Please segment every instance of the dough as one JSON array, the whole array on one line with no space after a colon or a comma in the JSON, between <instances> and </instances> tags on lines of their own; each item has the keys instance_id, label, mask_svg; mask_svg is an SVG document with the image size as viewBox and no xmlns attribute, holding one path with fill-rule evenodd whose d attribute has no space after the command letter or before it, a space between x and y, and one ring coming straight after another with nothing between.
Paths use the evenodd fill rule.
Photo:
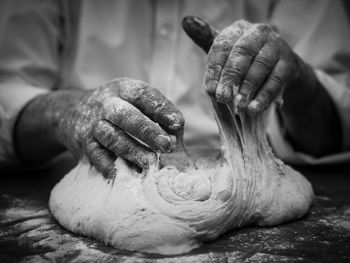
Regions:
<instances>
[{"instance_id":1,"label":"dough","mask_svg":"<svg viewBox=\"0 0 350 263\"><path fill-rule=\"evenodd\" d=\"M115 165L117 172L114 180L106 180L84 159L58 183L52 191L49 203L52 214L63 227L75 233L95 238L120 249L166 254L179 254L187 252L199 246L201 242L213 240L225 232L246 225L270 226L301 217L306 214L312 202L313 192L308 181L299 173L274 156L267 142L265 131L265 114L254 117L249 116L244 113L237 113L234 105L229 106L213 102L222 143L221 151L208 150L204 151L196 149L190 151L191 160L181 151L159 157L159 162L141 173L121 158L116 159Z\"/></svg>"}]
</instances>

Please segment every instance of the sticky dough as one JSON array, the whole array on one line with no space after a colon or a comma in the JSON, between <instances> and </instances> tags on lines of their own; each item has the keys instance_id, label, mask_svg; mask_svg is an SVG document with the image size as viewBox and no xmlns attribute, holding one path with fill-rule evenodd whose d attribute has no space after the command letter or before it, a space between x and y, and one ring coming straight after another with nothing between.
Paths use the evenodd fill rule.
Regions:
<instances>
[{"instance_id":1,"label":"sticky dough","mask_svg":"<svg viewBox=\"0 0 350 263\"><path fill-rule=\"evenodd\" d=\"M114 180L107 180L100 174L84 159L59 182L52 191L49 204L52 213L62 226L75 233L95 238L120 249L165 254L179 254L187 252L197 247L203 242L214 240L226 231L246 225L270 226L302 217L308 210L312 202L313 192L310 183L299 173L274 156L267 142L265 131L265 114L253 117L235 111L234 105L229 106L213 102L222 145L220 151L211 150L201 151L194 149L190 155L192 160L184 158L185 152L177 152L166 155L161 155L158 163L147 170L140 173L120 157L115 161L116 175Z\"/></svg>"}]
</instances>

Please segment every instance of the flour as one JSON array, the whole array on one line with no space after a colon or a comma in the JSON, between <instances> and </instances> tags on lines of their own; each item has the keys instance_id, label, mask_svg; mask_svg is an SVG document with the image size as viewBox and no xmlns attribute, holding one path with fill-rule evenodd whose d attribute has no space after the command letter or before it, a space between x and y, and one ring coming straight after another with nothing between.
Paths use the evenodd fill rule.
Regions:
<instances>
[{"instance_id":1,"label":"flour","mask_svg":"<svg viewBox=\"0 0 350 263\"><path fill-rule=\"evenodd\" d=\"M265 114L258 116L249 116L243 112L237 113L234 105L229 106L212 101L222 142L221 155L212 149L204 151L193 149L194 154L189 157L192 161L184 162L185 151L168 155L161 155L159 161L141 174L122 159L118 158L115 163L116 174L112 185L84 159L58 183L51 193L49 205L52 213L61 225L70 231L95 238L120 249L165 254L179 254L187 252L197 247L203 242L212 240L229 230L250 224L266 226L274 225L301 217L308 211L312 201L313 193L311 186L303 176L274 156L266 140L265 127Z\"/></svg>"}]
</instances>

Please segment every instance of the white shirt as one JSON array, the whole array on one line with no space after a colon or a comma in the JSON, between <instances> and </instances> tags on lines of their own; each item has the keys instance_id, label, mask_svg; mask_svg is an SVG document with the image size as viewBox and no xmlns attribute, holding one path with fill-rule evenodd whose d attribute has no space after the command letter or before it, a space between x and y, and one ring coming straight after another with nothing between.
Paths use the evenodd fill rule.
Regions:
<instances>
[{"instance_id":1,"label":"white shirt","mask_svg":"<svg viewBox=\"0 0 350 263\"><path fill-rule=\"evenodd\" d=\"M58 89L93 89L106 82L118 77L129 77L145 81L159 90L179 107L185 117L185 140L190 146L218 147L218 131L203 87L206 56L183 32L180 25L183 17L187 15L194 15L204 18L220 30L239 19L245 19L251 22L263 22L273 24L282 36L301 57L315 68L318 77L333 99L340 115L343 131L343 152L318 159L295 151L285 139L284 134L273 111L268 126L268 134L273 147L278 155L288 161L314 163L335 162L349 159L350 139L347 135L350 131L350 26L342 2L334 0L301 0L287 1L265 0L191 0L123 0L76 1L62 0L1 0L0 8L0 162L5 163L16 162L12 134L16 118L27 102L39 94Z\"/></svg>"}]
</instances>

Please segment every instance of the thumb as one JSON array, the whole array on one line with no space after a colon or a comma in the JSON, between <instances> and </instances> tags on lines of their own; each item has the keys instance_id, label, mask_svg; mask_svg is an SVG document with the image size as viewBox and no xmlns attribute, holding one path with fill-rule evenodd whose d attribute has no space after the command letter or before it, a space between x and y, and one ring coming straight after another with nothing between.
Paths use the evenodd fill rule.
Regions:
<instances>
[{"instance_id":1,"label":"thumb","mask_svg":"<svg viewBox=\"0 0 350 263\"><path fill-rule=\"evenodd\" d=\"M182 23L182 27L183 29L190 38L207 53L208 53L213 42L215 37L218 35L219 31L217 30L213 27L206 21L198 17L192 16L187 16L183 18Z\"/></svg>"}]
</instances>

